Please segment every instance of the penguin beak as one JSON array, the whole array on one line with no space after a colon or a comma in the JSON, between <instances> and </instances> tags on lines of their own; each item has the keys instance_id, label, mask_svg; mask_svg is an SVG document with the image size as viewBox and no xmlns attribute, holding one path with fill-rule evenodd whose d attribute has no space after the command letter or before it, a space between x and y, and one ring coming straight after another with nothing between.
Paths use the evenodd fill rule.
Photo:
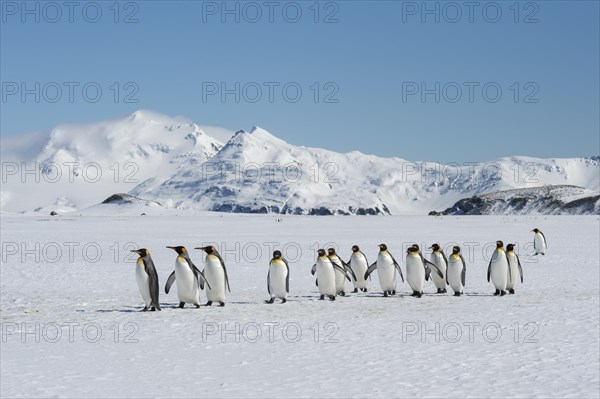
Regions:
<instances>
[{"instance_id":1,"label":"penguin beak","mask_svg":"<svg viewBox=\"0 0 600 399\"><path fill-rule=\"evenodd\" d=\"M141 255L139 248L138 250L130 250L130 252L134 253L138 253L136 254Z\"/></svg>"},{"instance_id":2,"label":"penguin beak","mask_svg":"<svg viewBox=\"0 0 600 399\"><path fill-rule=\"evenodd\" d=\"M208 248L209 250L209 247L195 247L194 249L198 250L207 251Z\"/></svg>"}]
</instances>

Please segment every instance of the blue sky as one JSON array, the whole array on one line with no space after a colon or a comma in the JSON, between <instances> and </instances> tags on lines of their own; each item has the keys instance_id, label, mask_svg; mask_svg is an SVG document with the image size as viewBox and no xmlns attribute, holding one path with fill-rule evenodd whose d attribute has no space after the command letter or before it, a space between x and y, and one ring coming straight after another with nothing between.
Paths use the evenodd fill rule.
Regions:
<instances>
[{"instance_id":1,"label":"blue sky","mask_svg":"<svg viewBox=\"0 0 600 399\"><path fill-rule=\"evenodd\" d=\"M389 1L295 2L195 2L159 1L119 2L117 16L114 2L78 2L72 11L57 1L50 6L37 2L27 2L28 14L20 2L3 2L0 40L2 93L0 133L13 135L49 128L64 122L92 121L119 117L141 108L173 115L185 115L200 124L221 126L233 130L263 127L290 143L344 152L354 150L380 155L441 162L480 161L511 155L550 157L588 156L600 154L599 1L474 2L471 10L460 2L393 2ZM220 97L223 86L234 92ZM23 87L33 91L23 97ZM223 14L223 5L234 12ZM95 96L97 86L103 95Z\"/></svg>"}]
</instances>

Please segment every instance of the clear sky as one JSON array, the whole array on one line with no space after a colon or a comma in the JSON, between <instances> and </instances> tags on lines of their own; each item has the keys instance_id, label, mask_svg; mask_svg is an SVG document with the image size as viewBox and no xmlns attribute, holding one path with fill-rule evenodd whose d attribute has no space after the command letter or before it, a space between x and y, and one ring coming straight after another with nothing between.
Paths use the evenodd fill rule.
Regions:
<instances>
[{"instance_id":1,"label":"clear sky","mask_svg":"<svg viewBox=\"0 0 600 399\"><path fill-rule=\"evenodd\" d=\"M143 107L170 115L185 115L198 124L214 125L236 130L260 125L290 143L344 152L354 150L378 155L444 162L488 160L510 155L549 157L587 156L600 154L599 1L479 2L403 2L399 1L265 2L144 1L130 2L72 2L2 2L1 51L2 106L0 133L19 134L49 128L64 122L85 122L120 117Z\"/></svg>"}]
</instances>

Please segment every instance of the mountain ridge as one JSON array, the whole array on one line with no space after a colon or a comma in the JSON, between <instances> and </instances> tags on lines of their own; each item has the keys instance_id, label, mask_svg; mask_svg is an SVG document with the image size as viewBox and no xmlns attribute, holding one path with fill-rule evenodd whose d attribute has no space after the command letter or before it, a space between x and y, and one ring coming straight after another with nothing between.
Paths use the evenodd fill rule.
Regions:
<instances>
[{"instance_id":1,"label":"mountain ridge","mask_svg":"<svg viewBox=\"0 0 600 399\"><path fill-rule=\"evenodd\" d=\"M506 157L486 163L441 164L434 162L411 162L398 157L384 158L355 151L340 153L324 149L289 144L259 126L255 126L248 132L239 129L225 144L214 139L193 122L141 109L123 118L78 125L60 125L48 131L33 133L11 143L2 138L3 161L37 162L49 169L40 171L42 177L51 175L51 164L97 162L101 165L108 178L92 185L78 180L71 184L22 184L18 181L3 185L1 196L3 212L37 208L55 202L56 198L64 198L79 209L98 204L113 193L123 193L160 203L169 208L227 212L303 214L309 215L352 214L427 214L433 209L446 209L462 199L493 192L551 185L577 185L596 192L600 190L600 157L560 158L543 159L523 156ZM110 181L115 173L115 161L120 172L118 181ZM85 170L81 167L70 172L85 176ZM135 172L135 179L124 181L127 173Z\"/></svg>"}]
</instances>

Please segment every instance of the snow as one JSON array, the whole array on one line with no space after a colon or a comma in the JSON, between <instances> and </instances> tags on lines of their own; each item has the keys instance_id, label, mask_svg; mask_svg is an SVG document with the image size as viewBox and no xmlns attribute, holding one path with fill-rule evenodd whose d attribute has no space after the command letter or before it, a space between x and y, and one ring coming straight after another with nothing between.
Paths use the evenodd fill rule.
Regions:
<instances>
[{"instance_id":1,"label":"snow","mask_svg":"<svg viewBox=\"0 0 600 399\"><path fill-rule=\"evenodd\" d=\"M101 207L80 215L49 217L3 214L0 223L3 244L0 277L2 334L0 395L4 397L347 397L598 397L600 387L598 250L600 219L596 216L522 216L430 217L423 216L323 217L223 214L148 207L157 213L134 217ZM382 298L376 278L369 282L369 292L321 302L310 271L317 248L335 245L344 259L349 258L351 244L358 244L373 263L380 242L385 242L405 272L404 250L415 241L424 248L438 241L447 249L457 243L463 247L467 268L465 296L435 295L433 282L427 282L423 299L410 298L408 284L399 282L399 296ZM175 255L165 245L186 245L194 262L201 268L202 254L192 248L214 241L227 263L232 290L225 307L176 309L177 293L161 294L162 312L139 313L143 303L135 282L135 260L125 249L148 247L159 274L161 290L174 267ZM524 284L517 285L515 296L492 297L493 287L486 280L487 261L497 239L516 244L524 270ZM280 248L291 263L291 292L287 304L267 305L266 275L273 246ZM548 255L531 258L534 226L540 228L548 239ZM18 331L22 326L32 331L38 322L40 333L24 335ZM77 243L69 260L68 243ZM34 252L27 255L20 248L23 244ZM453 343L458 326L463 336ZM95 261L94 248L101 248L99 259ZM94 344L96 329L103 334ZM70 343L69 324L75 333ZM63 335L56 340L56 325ZM263 335L255 340L258 325ZM302 335L295 341L297 327Z\"/></svg>"}]
</instances>

